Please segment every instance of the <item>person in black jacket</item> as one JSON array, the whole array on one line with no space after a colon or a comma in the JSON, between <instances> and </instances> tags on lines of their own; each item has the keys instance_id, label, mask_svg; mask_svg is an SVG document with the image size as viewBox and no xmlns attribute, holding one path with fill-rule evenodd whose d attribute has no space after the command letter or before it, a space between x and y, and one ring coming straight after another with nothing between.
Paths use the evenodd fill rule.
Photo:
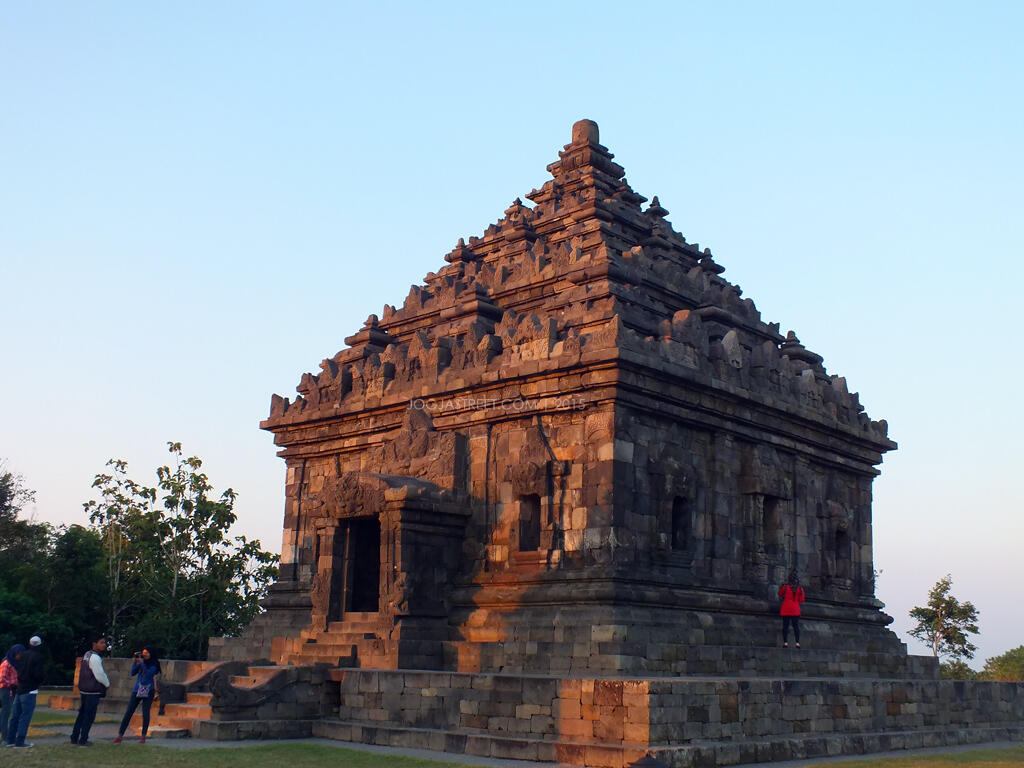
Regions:
<instances>
[{"instance_id":1,"label":"person in black jacket","mask_svg":"<svg viewBox=\"0 0 1024 768\"><path fill-rule=\"evenodd\" d=\"M43 641L37 636L33 636L29 642L29 648L20 654L17 687L7 733L8 746L19 748L31 747L34 745L25 741L30 722L34 713L38 691L43 681L43 660L38 648Z\"/></svg>"}]
</instances>

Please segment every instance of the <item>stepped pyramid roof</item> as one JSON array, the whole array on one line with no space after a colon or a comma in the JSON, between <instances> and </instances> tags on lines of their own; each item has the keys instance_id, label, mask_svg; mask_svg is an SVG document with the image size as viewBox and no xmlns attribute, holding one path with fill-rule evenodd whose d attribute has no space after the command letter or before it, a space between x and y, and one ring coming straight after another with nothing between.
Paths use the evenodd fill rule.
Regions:
<instances>
[{"instance_id":1,"label":"stepped pyramid roof","mask_svg":"<svg viewBox=\"0 0 1024 768\"><path fill-rule=\"evenodd\" d=\"M433 413L437 425L454 427L473 410L481 420L480 397L498 395L506 382L548 379L582 367L611 366L619 371L616 386L593 397L620 397L637 375L654 376L670 384L661 396L698 398L701 391L713 390L738 404L815 424L876 455L892 448L885 421L871 421L843 378L827 373L821 356L805 348L792 331L783 337L777 323L767 323L738 286L728 282L710 250L688 242L668 221L669 212L655 195L649 202L628 185L623 168L600 142L597 124L583 119L572 127L572 139L547 168L552 178L525 196L532 206L518 197L481 236L459 241L440 268L412 287L401 306L385 306L380 316L371 315L357 333L345 339L346 348L322 362L320 372L303 375L295 401L274 394L269 417L261 426L274 432L381 409L407 407L411 400L473 395L476 400ZM558 389L540 386L533 393L555 398Z\"/></svg>"}]
</instances>

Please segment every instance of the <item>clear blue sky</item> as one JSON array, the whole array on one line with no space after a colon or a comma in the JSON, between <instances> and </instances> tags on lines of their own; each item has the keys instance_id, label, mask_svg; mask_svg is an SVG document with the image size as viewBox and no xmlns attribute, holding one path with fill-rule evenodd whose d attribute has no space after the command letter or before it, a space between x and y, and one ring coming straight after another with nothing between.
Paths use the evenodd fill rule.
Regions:
<instances>
[{"instance_id":1,"label":"clear blue sky","mask_svg":"<svg viewBox=\"0 0 1024 768\"><path fill-rule=\"evenodd\" d=\"M215 483L239 491L240 528L279 548L284 472L269 435L257 430L273 392L286 394L386 302L398 303L462 236L478 234L517 197L542 184L575 119L594 118L637 192L659 196L677 230L712 250L767 318L793 330L860 394L873 418L886 418L901 449L886 458L874 505L879 591L905 640L908 610L948 571L957 593L982 611L978 661L1024 643L1021 472L1023 346L1017 331L1024 236L1024 45L1024 5L1017 3L520 3L29 3L0 1L0 400L0 455L38 491L36 515L49 521L80 522L91 479L115 455L150 480L168 439L203 457Z\"/></svg>"}]
</instances>

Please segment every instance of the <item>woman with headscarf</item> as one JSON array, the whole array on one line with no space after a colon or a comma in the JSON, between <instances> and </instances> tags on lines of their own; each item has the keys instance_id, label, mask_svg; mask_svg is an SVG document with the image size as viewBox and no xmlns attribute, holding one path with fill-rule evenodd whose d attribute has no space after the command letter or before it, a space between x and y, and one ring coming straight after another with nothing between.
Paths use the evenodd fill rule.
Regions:
<instances>
[{"instance_id":1,"label":"woman with headscarf","mask_svg":"<svg viewBox=\"0 0 1024 768\"><path fill-rule=\"evenodd\" d=\"M5 743L8 724L18 683L18 671L21 654L26 650L22 644L15 644L9 650L0 664L0 743Z\"/></svg>"},{"instance_id":2,"label":"woman with headscarf","mask_svg":"<svg viewBox=\"0 0 1024 768\"><path fill-rule=\"evenodd\" d=\"M135 654L130 674L137 677L128 704L126 711L119 728L118 736L114 739L114 743L121 743L124 734L128 728L132 717L141 702L142 708L142 728L139 743L146 743L149 725L151 706L156 693L156 677L161 674L161 667L156 655L147 648L143 648L141 652Z\"/></svg>"},{"instance_id":3,"label":"woman with headscarf","mask_svg":"<svg viewBox=\"0 0 1024 768\"><path fill-rule=\"evenodd\" d=\"M795 639L795 647L800 648L800 637L799 618L801 614L800 603L805 602L805 592L800 583L796 570L790 572L787 583L781 586L778 591L778 596L783 600L780 609L783 625L783 647L788 647L788 639L789 625L793 627Z\"/></svg>"}]
</instances>

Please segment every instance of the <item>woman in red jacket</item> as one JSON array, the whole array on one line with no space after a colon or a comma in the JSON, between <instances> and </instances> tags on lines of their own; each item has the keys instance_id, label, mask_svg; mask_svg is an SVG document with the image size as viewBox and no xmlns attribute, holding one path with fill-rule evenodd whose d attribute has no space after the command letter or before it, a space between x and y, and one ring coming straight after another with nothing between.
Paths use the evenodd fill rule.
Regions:
<instances>
[{"instance_id":1,"label":"woman in red jacket","mask_svg":"<svg viewBox=\"0 0 1024 768\"><path fill-rule=\"evenodd\" d=\"M801 611L800 604L805 601L805 593L803 588L800 584L798 575L796 571L792 571L789 575L788 583L781 586L778 591L778 595L782 600L780 611L783 622L783 647L788 647L788 635L790 623L793 627L796 647L800 649L800 636L799 619Z\"/></svg>"}]
</instances>

